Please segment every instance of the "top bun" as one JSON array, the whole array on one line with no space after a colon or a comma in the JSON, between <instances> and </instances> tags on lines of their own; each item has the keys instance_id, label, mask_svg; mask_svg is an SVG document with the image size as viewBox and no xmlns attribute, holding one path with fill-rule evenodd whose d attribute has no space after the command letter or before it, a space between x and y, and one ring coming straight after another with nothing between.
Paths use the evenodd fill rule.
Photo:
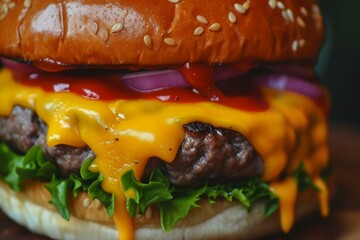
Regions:
<instances>
[{"instance_id":1,"label":"top bun","mask_svg":"<svg viewBox=\"0 0 360 240\"><path fill-rule=\"evenodd\" d=\"M231 0L209 0L205 1L183 0L111 0L76 0L60 1L38 0L10 1L0 0L0 55L27 61L56 63L74 65L110 65L145 66L173 65L196 62L217 63L226 63L248 61L266 62L281 61L314 61L320 49L324 35L322 19L315 0L265 0L261 1Z\"/></svg>"}]
</instances>

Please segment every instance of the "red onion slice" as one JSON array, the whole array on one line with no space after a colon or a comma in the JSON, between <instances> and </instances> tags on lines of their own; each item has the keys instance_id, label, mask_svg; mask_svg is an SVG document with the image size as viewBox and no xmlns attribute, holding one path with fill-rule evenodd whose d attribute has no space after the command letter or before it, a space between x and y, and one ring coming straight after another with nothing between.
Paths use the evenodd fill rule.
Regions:
<instances>
[{"instance_id":1,"label":"red onion slice","mask_svg":"<svg viewBox=\"0 0 360 240\"><path fill-rule=\"evenodd\" d=\"M320 86L303 80L303 78L313 78L313 71L299 67L293 64L271 64L266 66L268 68L275 71L282 71L282 73L255 73L247 74L246 77L250 77L255 86L262 86L276 89L293 91L317 100L324 98L324 91ZM179 71L171 69L165 70L157 70L140 72L117 75L129 88L141 92L150 92L168 88L180 87L178 88L190 87L189 83L185 80L183 76ZM31 65L4 58L0 58L1 62L8 68L14 72L30 75L36 73L45 73L32 65ZM214 81L221 81L233 78L238 77L244 74L236 68L229 66L215 66ZM294 74L283 74L283 72Z\"/></svg>"},{"instance_id":2,"label":"red onion slice","mask_svg":"<svg viewBox=\"0 0 360 240\"><path fill-rule=\"evenodd\" d=\"M257 74L253 75L252 80L255 85L262 86L275 89L292 91L309 97L313 99L318 100L324 97L324 91L319 85L311 83L295 77L287 75L266 73L268 74Z\"/></svg>"},{"instance_id":3,"label":"red onion slice","mask_svg":"<svg viewBox=\"0 0 360 240\"><path fill-rule=\"evenodd\" d=\"M134 90L141 92L148 92L155 91L167 88L176 87L188 87L189 85L184 78L181 73L175 70L160 70L156 71L150 71L135 73L126 74L121 76L121 78L127 86Z\"/></svg>"},{"instance_id":4,"label":"red onion slice","mask_svg":"<svg viewBox=\"0 0 360 240\"><path fill-rule=\"evenodd\" d=\"M264 65L264 67L273 71L277 73L293 76L303 79L309 79L314 78L315 72L314 74L314 69L309 67L303 67L295 64L281 63L275 63L273 64L268 64Z\"/></svg>"},{"instance_id":5,"label":"red onion slice","mask_svg":"<svg viewBox=\"0 0 360 240\"><path fill-rule=\"evenodd\" d=\"M4 58L0 58L0 62L2 62L7 68L16 73L25 74L29 74L42 72L41 70L30 64L22 63L12 60Z\"/></svg>"},{"instance_id":6,"label":"red onion slice","mask_svg":"<svg viewBox=\"0 0 360 240\"><path fill-rule=\"evenodd\" d=\"M191 87L180 72L176 70L168 69L170 70L164 70L150 71L135 73L125 74L120 77L125 83L129 87L134 90L141 92L148 92L160 90L162 89L178 87L182 88L187 87ZM215 67L214 81L220 81L225 80L239 76L242 74L239 70L231 67Z\"/></svg>"},{"instance_id":7,"label":"red onion slice","mask_svg":"<svg viewBox=\"0 0 360 240\"><path fill-rule=\"evenodd\" d=\"M153 71L130 74L122 75L121 77L128 87L141 92L148 92L175 87L191 87L184 78L182 74L176 70L163 70L161 71ZM296 92L311 98L322 98L324 94L323 89L319 86L297 77L290 75L286 75L278 73L254 73L249 76L254 82L255 85L267 87L282 90L286 90ZM221 81L241 76L241 72L234 68L228 67L216 67L214 79L216 81ZM298 74L309 78L313 74L304 69L302 73L298 72ZM293 66L287 71L295 71ZM285 68L283 65L281 68ZM297 69L298 71L302 70Z\"/></svg>"}]
</instances>

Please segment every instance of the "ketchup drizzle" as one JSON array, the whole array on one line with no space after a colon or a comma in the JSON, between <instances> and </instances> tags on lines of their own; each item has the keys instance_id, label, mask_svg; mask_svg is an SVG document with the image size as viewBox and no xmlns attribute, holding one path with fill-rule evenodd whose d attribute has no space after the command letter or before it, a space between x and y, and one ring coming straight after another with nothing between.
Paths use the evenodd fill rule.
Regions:
<instances>
[{"instance_id":1,"label":"ketchup drizzle","mask_svg":"<svg viewBox=\"0 0 360 240\"><path fill-rule=\"evenodd\" d=\"M214 82L214 67L204 64L186 64L176 70L181 72L191 87L189 88L169 88L151 92L138 92L126 86L121 79L119 74L109 71L98 71L90 70L90 72L85 73L78 71L56 72L58 73L39 72L32 74L22 74L14 73L15 79L22 84L32 87L39 87L48 92L70 92L89 99L108 101L118 99L127 99L131 100L142 99L155 99L166 102L192 103L197 102L209 101L235 108L250 111L263 111L267 109L268 105L262 98L260 94L247 85L245 80L237 79L231 84L226 84L225 90L228 89L232 92L231 96L224 93L224 86L221 90Z\"/></svg>"}]
</instances>

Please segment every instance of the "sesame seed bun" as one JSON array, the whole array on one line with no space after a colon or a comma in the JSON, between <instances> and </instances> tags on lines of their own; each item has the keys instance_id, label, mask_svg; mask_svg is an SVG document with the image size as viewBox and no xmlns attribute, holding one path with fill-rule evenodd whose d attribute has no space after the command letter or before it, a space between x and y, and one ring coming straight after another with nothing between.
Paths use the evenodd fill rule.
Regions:
<instances>
[{"instance_id":1,"label":"sesame seed bun","mask_svg":"<svg viewBox=\"0 0 360 240\"><path fill-rule=\"evenodd\" d=\"M72 214L70 221L65 220L55 211L53 206L48 203L50 197L48 193L40 182L34 182L27 184L22 192L14 192L5 184L0 181L0 208L15 221L34 232L45 235L54 239L70 239L74 240L81 239L95 240L99 239L108 240L118 239L118 231L111 219L107 217L105 209L95 201L93 202L87 202L88 197L84 194L73 200L75 207L71 208ZM208 239L253 239L279 231L280 227L279 214L277 213L266 219L264 217L264 204L260 202L254 205L250 212L238 204L231 204L225 201L219 201L216 205L202 204L203 206L194 210L188 217L180 221L171 232L164 234L158 223L156 213L147 213L143 216L135 220L136 228L136 239L142 240L161 239ZM296 215L297 219L301 218L316 210L319 205L313 190L299 194L296 209Z\"/></svg>"},{"instance_id":2,"label":"sesame seed bun","mask_svg":"<svg viewBox=\"0 0 360 240\"><path fill-rule=\"evenodd\" d=\"M84 1L72 0L61 2L28 0L24 2L2 2L0 18L0 55L27 61L56 63L74 65L107 65L148 66L171 65L196 62L219 63L250 61L314 61L322 44L324 31L319 9L314 0L252 1L235 3L229 0L218 1L162 0L144 1L140 0L108 1Z\"/></svg>"},{"instance_id":3,"label":"sesame seed bun","mask_svg":"<svg viewBox=\"0 0 360 240\"><path fill-rule=\"evenodd\" d=\"M12 1L0 0L0 57L29 62L45 70L62 70L61 66L79 69L84 66L97 68L155 69L167 66L172 70L187 63L230 64L235 67L266 63L306 63L310 66L315 62L323 42L324 30L322 19L315 0L268 0L262 1L238 0L206 1L184 0L124 0L120 1L98 0L76 0L58 1L36 0ZM86 193L81 193L75 198L69 198L70 221L65 221L50 203L50 195L41 182L26 181L21 192L14 192L6 185L0 182L0 207L11 218L35 232L57 239L117 239L120 231L98 200L91 201ZM159 214L155 205L151 207L144 214L134 219L136 239L251 239L260 237L280 230L279 212L268 218L264 218L264 203L258 202L249 211L240 204L220 200L212 206L202 199L201 207L194 209L168 233L164 233L160 225ZM257 131L270 131L264 137L276 135L274 149L283 148L290 152L288 145L297 145L297 133L298 125L279 132L277 128L286 127L290 117L271 112L263 117L252 125L251 118L245 121L243 129L253 136L260 135ZM105 126L109 133L106 137L100 137L98 142L86 141L82 138L96 135L70 134L69 141L60 140L78 147L80 140L92 147L113 137L121 117L116 121L93 126L97 130ZM319 207L314 192L307 192L299 196L296 218L301 217ZM276 150L274 156L279 157L279 166L266 165L269 170L285 168L285 152ZM91 128L93 120L74 124L71 128L84 132ZM312 126L305 117L311 116L307 109L298 115L304 114L304 132L312 133ZM125 150L123 155L136 163L125 162L120 164L143 166L143 158L127 157ZM118 145L113 144L105 154L100 149L99 159L106 159ZM54 98L45 103L44 97L42 105L33 107L34 112L41 113L43 106L50 106ZM62 110L57 112L55 107L45 113L54 114L54 119L62 119ZM204 119L201 113L184 117L198 121ZM263 127L259 125L267 116L276 119ZM47 120L49 130L59 126L56 121ZM107 108L102 112L96 106L95 113L108 115ZM281 123L274 131L268 129L274 123ZM256 143L268 145L271 138ZM292 142L281 145L276 143L288 139ZM265 154L273 149L261 146ZM145 157L159 156L149 151ZM100 82L95 87L107 86L104 81ZM227 120L221 123L229 127L231 121ZM215 122L215 116L211 116L209 123ZM166 151L164 143L158 151ZM322 120L315 119L316 124L322 124ZM129 151L143 151L139 143L139 149ZM99 145L101 149L107 149L106 145ZM266 176L269 180L278 176ZM311 154L317 153L309 147ZM74 102L66 107L76 106ZM172 154L158 154L166 157ZM127 85L124 92L131 88ZM206 96L214 97L206 92ZM181 131L180 127L174 133ZM325 138L321 136L314 140ZM169 148L170 153L175 148Z\"/></svg>"}]
</instances>

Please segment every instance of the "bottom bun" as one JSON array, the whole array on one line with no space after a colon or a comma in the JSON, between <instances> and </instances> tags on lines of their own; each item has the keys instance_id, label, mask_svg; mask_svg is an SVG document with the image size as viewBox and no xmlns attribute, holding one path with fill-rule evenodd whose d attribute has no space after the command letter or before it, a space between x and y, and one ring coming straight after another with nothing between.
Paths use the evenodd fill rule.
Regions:
<instances>
[{"instance_id":1,"label":"bottom bun","mask_svg":"<svg viewBox=\"0 0 360 240\"><path fill-rule=\"evenodd\" d=\"M106 211L95 202L89 203L85 193L70 201L70 204L84 205L80 207L74 207L71 210L72 215L70 221L64 220L56 211L52 205L48 203L50 197L40 182L34 182L28 183L23 192L14 192L5 184L0 181L0 207L7 215L19 224L24 226L32 231L49 237L53 239L87 239L118 240L118 232L114 224L110 218L103 217ZM252 239L267 235L281 230L280 223L279 214L273 214L270 218L264 219L264 205L260 202L254 205L250 211L246 210L242 205L224 201L220 201L213 205L209 205L205 201L202 207L194 209L187 218L179 222L174 229L168 233L164 233L160 227L155 213L150 214L154 219L149 221L149 215L141 217L135 219L136 231L136 239L233 239ZM318 206L316 195L310 191L301 194L297 202L296 211L297 219L302 217L314 211Z\"/></svg>"}]
</instances>

